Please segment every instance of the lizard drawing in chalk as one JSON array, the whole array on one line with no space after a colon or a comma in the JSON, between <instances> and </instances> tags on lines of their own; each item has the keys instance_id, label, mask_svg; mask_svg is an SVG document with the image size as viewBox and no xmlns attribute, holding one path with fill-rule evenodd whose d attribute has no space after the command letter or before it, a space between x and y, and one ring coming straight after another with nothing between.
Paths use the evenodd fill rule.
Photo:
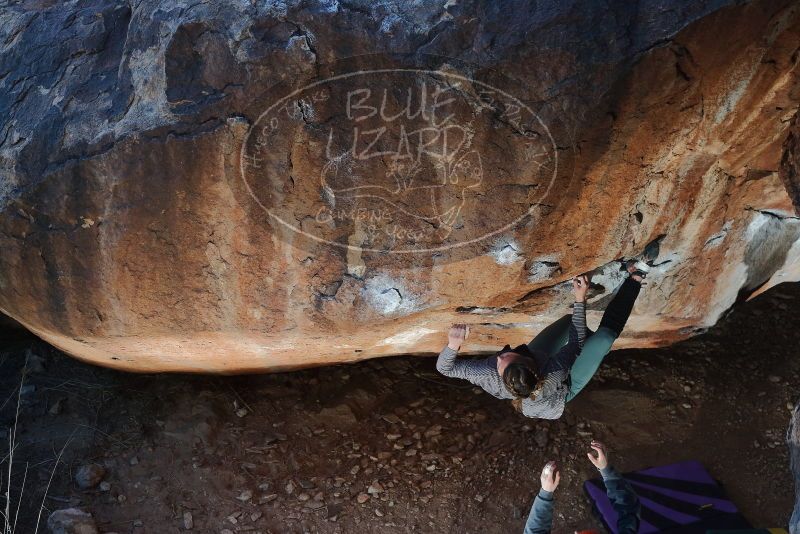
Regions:
<instances>
[{"instance_id":1,"label":"lizard drawing in chalk","mask_svg":"<svg viewBox=\"0 0 800 534\"><path fill-rule=\"evenodd\" d=\"M329 159L321 171L321 185L327 201L333 206L338 202L350 199L373 199L387 204L410 217L425 221L442 231L441 237L447 237L451 233L466 202L466 191L477 187L483 182L483 164L478 150L470 149L471 137L464 127L449 126L438 132L445 140L443 149L439 152L418 149L415 154L411 149L392 154L380 153L385 172L376 178L373 174L377 165L373 164L361 172L369 172L369 177L360 173L364 160L376 162L372 157L353 157L353 151L348 151ZM455 148L448 151L447 140L453 141L454 133L462 136L456 139Z\"/></svg>"}]
</instances>

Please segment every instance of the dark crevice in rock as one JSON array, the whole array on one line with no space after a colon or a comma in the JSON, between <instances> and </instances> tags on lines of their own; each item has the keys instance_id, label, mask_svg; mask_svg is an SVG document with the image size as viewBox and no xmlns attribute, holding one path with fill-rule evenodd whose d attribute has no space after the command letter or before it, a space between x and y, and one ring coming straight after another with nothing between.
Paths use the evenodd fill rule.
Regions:
<instances>
[{"instance_id":1,"label":"dark crevice in rock","mask_svg":"<svg viewBox=\"0 0 800 534\"><path fill-rule=\"evenodd\" d=\"M566 283L564 281L556 283L537 288L525 294L521 297L517 299L517 303L521 303L529 300L534 297L538 294L547 290L549 290Z\"/></svg>"},{"instance_id":2,"label":"dark crevice in rock","mask_svg":"<svg viewBox=\"0 0 800 534\"><path fill-rule=\"evenodd\" d=\"M800 220L800 216L788 215L777 212L773 210L763 209L754 208L750 207L745 210L763 214L777 219L782 221L787 220Z\"/></svg>"},{"instance_id":3,"label":"dark crevice in rock","mask_svg":"<svg viewBox=\"0 0 800 534\"><path fill-rule=\"evenodd\" d=\"M349 11L363 15L371 18L373 15L371 11L367 8L361 6L349 1L339 0L339 6Z\"/></svg>"},{"instance_id":4,"label":"dark crevice in rock","mask_svg":"<svg viewBox=\"0 0 800 534\"><path fill-rule=\"evenodd\" d=\"M183 114L194 111L199 105L207 105L223 98L227 89L243 86L244 73L231 53L225 38L205 23L189 23L178 28L171 40L165 54L166 96L175 113Z\"/></svg>"},{"instance_id":5,"label":"dark crevice in rock","mask_svg":"<svg viewBox=\"0 0 800 534\"><path fill-rule=\"evenodd\" d=\"M666 238L666 234L660 234L654 239L646 244L640 256L641 260L650 263L654 262L658 257L660 253L660 248L662 241Z\"/></svg>"},{"instance_id":6,"label":"dark crevice in rock","mask_svg":"<svg viewBox=\"0 0 800 534\"><path fill-rule=\"evenodd\" d=\"M390 287L392 288L388 288L381 291L381 294L384 295L393 291L394 291L399 299L401 303L403 299L403 296L399 289L398 289L394 287Z\"/></svg>"},{"instance_id":7,"label":"dark crevice in rock","mask_svg":"<svg viewBox=\"0 0 800 534\"><path fill-rule=\"evenodd\" d=\"M296 28L290 37L301 37L304 39L305 43L309 50L316 58L318 55L311 38L307 31L303 27L296 23L291 23L296 26Z\"/></svg>"},{"instance_id":8,"label":"dark crevice in rock","mask_svg":"<svg viewBox=\"0 0 800 534\"><path fill-rule=\"evenodd\" d=\"M318 292L319 298L325 300L331 299L331 300L336 298L336 294L339 290L343 283L343 279L339 279L327 284L321 288Z\"/></svg>"},{"instance_id":9,"label":"dark crevice in rock","mask_svg":"<svg viewBox=\"0 0 800 534\"><path fill-rule=\"evenodd\" d=\"M463 313L483 315L489 315L494 314L505 313L511 311L511 308L503 307L492 307L470 306L459 306L454 310L458 313Z\"/></svg>"}]
</instances>

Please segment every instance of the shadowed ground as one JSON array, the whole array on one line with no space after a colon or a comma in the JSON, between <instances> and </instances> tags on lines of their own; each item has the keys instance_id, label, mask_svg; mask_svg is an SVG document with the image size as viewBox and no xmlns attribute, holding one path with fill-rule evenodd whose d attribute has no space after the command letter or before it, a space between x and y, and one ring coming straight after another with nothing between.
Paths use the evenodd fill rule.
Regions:
<instances>
[{"instance_id":1,"label":"shadowed ground","mask_svg":"<svg viewBox=\"0 0 800 534\"><path fill-rule=\"evenodd\" d=\"M565 467L557 498L555 533L596 526L580 485L593 472L584 456L585 443L596 437L611 445L613 463L623 470L689 459L701 460L756 526L786 526L793 502L793 489L784 437L798 383L800 334L791 315L800 300L800 284L783 284L738 307L708 333L666 349L614 351L596 378L556 422L524 420L506 403L434 373L434 359L397 358L283 374L226 378L171 375L131 375L85 365L27 338L7 344L0 363L3 429L13 421L16 390L28 346L38 356L28 360L32 372L24 382L13 487L19 487L26 462L29 470L19 532L27 532L56 455L71 435L46 503L50 510L76 505L94 514L102 532L184 532L184 514L190 514L196 532L471 532L504 533L521 531L544 461L557 457ZM77 467L89 461L106 465L108 489L79 490L70 479Z\"/></svg>"}]
</instances>

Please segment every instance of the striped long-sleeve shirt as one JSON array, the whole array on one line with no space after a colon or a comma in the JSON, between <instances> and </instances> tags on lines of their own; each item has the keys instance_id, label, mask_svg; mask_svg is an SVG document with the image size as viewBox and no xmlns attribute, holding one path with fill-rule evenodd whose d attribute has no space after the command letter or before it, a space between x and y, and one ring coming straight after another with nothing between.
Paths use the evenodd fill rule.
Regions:
<instances>
[{"instance_id":1,"label":"striped long-sleeve shirt","mask_svg":"<svg viewBox=\"0 0 800 534\"><path fill-rule=\"evenodd\" d=\"M554 354L546 355L531 353L525 344L513 349L507 346L498 354L508 351L523 353L534 358L545 376L545 380L541 394L535 399L525 398L522 403L522 413L530 418L558 419L563 413L566 395L569 391L569 372L584 343L586 335L585 303L575 302L569 336L569 342ZM446 346L439 355L437 362L437 370L442 374L449 377L464 379L480 387L496 398L510 400L515 398L505 386L497 370L497 354L485 359L477 360L457 359L457 351Z\"/></svg>"}]
</instances>

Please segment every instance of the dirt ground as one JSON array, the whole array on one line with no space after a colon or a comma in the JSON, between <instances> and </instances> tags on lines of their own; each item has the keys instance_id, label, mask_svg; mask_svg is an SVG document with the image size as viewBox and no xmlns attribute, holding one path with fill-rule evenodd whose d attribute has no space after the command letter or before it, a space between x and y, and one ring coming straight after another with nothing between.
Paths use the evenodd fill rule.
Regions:
<instances>
[{"instance_id":1,"label":"dirt ground","mask_svg":"<svg viewBox=\"0 0 800 534\"><path fill-rule=\"evenodd\" d=\"M55 466L43 513L73 505L93 514L101 532L140 533L206 532L299 533L444 532L521 533L545 461L558 458L563 466L563 480L557 492L555 532L571 532L577 528L599 528L582 491L582 482L596 473L585 457L588 442L595 437L610 445L612 463L623 471L690 459L701 460L755 525L770 527L787 524L793 494L784 435L800 380L800 332L794 313L800 303L800 284L784 284L745 304L741 304L708 333L666 349L614 351L589 387L570 405L559 422L526 420L509 405L462 382L443 378L435 373L434 358L396 358L282 374L234 377L125 374L82 364L34 339L7 332L0 361L0 469L6 484L8 441L20 397L10 507L22 502L16 533L34 532L42 495ZM81 490L73 479L80 465L98 463L106 469L102 484ZM27 353L29 372L21 381Z\"/></svg>"}]
</instances>

